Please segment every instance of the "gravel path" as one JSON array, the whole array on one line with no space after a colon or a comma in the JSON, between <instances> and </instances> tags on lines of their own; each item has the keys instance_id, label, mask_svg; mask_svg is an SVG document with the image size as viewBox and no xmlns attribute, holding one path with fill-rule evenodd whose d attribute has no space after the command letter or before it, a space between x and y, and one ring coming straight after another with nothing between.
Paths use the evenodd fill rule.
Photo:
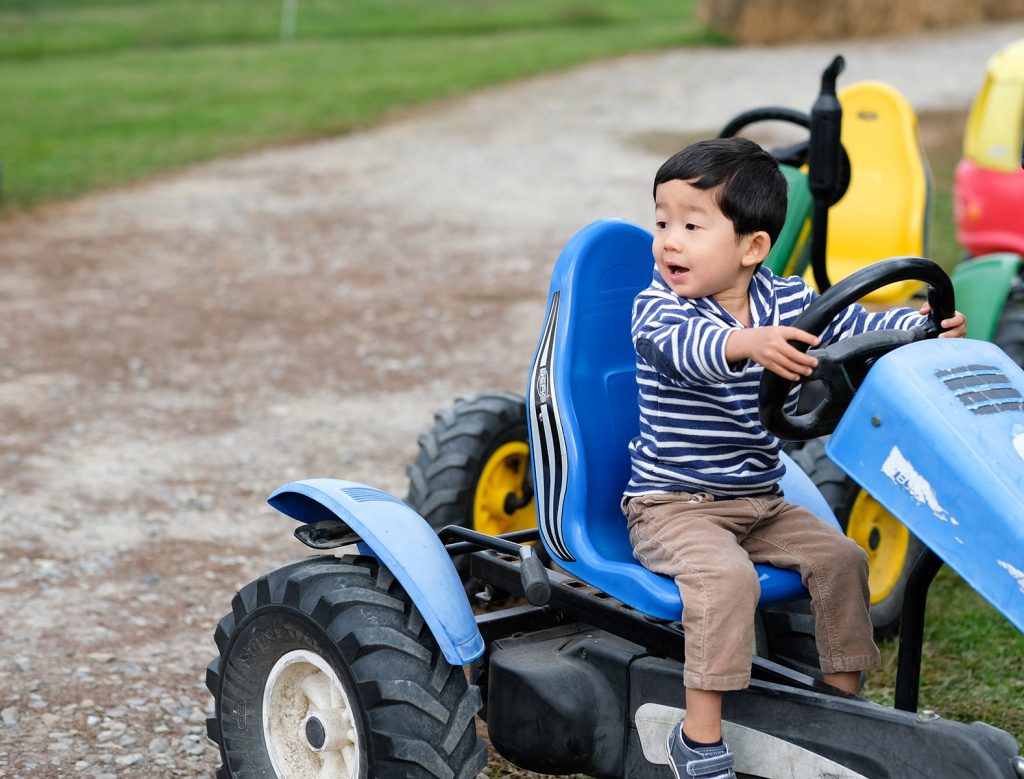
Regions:
<instances>
[{"instance_id":1,"label":"gravel path","mask_svg":"<svg viewBox=\"0 0 1024 779\"><path fill-rule=\"evenodd\" d=\"M466 392L523 387L545 302L548 271L561 246L584 224L607 215L647 223L650 181L667 144L688 134L712 132L740 109L775 103L809 109L820 71L837 50L848 58L841 84L874 77L895 84L918 109L965 109L980 82L984 62L999 46L1024 35L1024 22L894 42L834 44L773 49L687 50L632 57L519 83L396 117L365 133L217 162L0 222L0 603L0 777L210 776L220 761L205 739L205 666L214 653L211 633L239 585L304 553L288 521L265 505L264 497L287 479L339 475L405 495L404 470L433 411Z\"/></svg>"}]
</instances>

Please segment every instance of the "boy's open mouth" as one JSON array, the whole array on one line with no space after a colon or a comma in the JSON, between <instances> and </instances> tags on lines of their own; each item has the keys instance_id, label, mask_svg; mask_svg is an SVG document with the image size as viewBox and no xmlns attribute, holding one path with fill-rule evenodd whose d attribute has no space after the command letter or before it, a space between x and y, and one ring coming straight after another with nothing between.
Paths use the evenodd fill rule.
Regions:
<instances>
[{"instance_id":1,"label":"boy's open mouth","mask_svg":"<svg viewBox=\"0 0 1024 779\"><path fill-rule=\"evenodd\" d=\"M670 262L665 264L672 280L678 280L683 278L689 271L689 269L681 265Z\"/></svg>"}]
</instances>

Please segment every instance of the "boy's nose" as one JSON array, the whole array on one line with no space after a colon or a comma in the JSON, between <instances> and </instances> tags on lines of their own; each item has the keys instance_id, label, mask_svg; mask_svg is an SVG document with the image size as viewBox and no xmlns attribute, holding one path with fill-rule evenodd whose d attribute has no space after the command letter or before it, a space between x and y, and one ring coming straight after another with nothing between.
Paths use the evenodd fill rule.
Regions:
<instances>
[{"instance_id":1,"label":"boy's nose","mask_svg":"<svg viewBox=\"0 0 1024 779\"><path fill-rule=\"evenodd\" d=\"M677 251L681 251L683 244L683 235L681 231L675 229L666 230L664 241L665 248Z\"/></svg>"}]
</instances>

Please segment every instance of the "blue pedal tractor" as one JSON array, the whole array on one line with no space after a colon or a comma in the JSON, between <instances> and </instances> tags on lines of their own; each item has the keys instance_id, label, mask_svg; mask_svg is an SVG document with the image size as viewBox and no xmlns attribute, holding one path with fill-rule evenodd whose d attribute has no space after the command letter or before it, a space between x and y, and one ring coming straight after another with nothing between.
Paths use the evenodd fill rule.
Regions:
<instances>
[{"instance_id":1,"label":"blue pedal tractor","mask_svg":"<svg viewBox=\"0 0 1024 779\"><path fill-rule=\"evenodd\" d=\"M884 256L927 256L932 187L930 169L918 136L917 119L908 101L891 86L878 81L857 82L837 91L843 60L837 57L822 73L821 90L809 112L776 106L748 109L724 124L720 136L736 135L764 122L789 124L808 130L808 140L772 150L789 182L789 209L785 226L766 263L778 276L801 275L821 289ZM460 399L436 415L433 426L420 437L418 456L409 467L407 502L439 529L453 523L495 535L528 529L536 524L525 397L505 390ZM898 634L904 594L912 568L924 546L883 506L827 456L825 438L788 444L788 450L822 493L842 527L868 554L872 623L878 640ZM978 257L945 270L951 273L960 310L967 314L969 337L995 342L1020 365L1024 365L1024 314L1019 255L1002 253ZM906 280L871 292L864 302L875 306L904 304L921 290L921 282ZM468 576L468 561L459 563L468 592L480 603L500 602L502 594ZM810 397L814 387L806 387L801 395ZM1020 98L1019 79L1012 97Z\"/></svg>"},{"instance_id":2,"label":"blue pedal tractor","mask_svg":"<svg viewBox=\"0 0 1024 779\"><path fill-rule=\"evenodd\" d=\"M622 221L601 221L584 228L566 245L553 270L547 313L528 383L529 452L537 507L536 527L498 538L456 525L437 530L409 505L372 486L331 479L292 482L273 493L270 504L300 523L294 535L318 553L270 572L242 588L216 630L217 653L206 674L215 707L207 728L223 759L218 777L475 778L486 766L487 748L476 727L481 719L492 747L516 766L538 773L636 779L668 779L664 733L679 717L683 669L680 595L672 583L633 561L618 501L629 472L626 442L637 429L636 383L629 325L631 300L651 277L651 234ZM991 343L934 338L935 327L871 334L820 351L821 377L831 392L795 418L782 409L790 385L766 380L760 388L764 419L773 431L802 435L830 433L830 455L928 547L906 593L896 708L883 707L827 686L788 660L801 641L800 612L784 610L807 596L793 573L764 567L752 685L725 696L724 727L740 773L747 776L942 779L1024 777L1024 762L1013 737L991 725L950 721L916 713L925 597L929 582L944 561L1020 629L1024 622L1024 373ZM822 295L797 326L819 330L841 307L884 285L911 279L927 284L936 316L953 309L953 288L944 272L926 259L905 258L855 272ZM474 615L456 564L465 563L476 581L527 600ZM809 479L789 460L785 490L828 522L836 521ZM546 567L529 541L539 541L552 564Z\"/></svg>"}]
</instances>

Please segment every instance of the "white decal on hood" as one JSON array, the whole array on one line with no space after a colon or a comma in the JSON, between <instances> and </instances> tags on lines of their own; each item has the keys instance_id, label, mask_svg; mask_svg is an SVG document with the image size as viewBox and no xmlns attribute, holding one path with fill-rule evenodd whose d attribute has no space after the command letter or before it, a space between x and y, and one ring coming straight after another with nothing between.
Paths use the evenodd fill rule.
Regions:
<instances>
[{"instance_id":1,"label":"white decal on hood","mask_svg":"<svg viewBox=\"0 0 1024 779\"><path fill-rule=\"evenodd\" d=\"M998 565L1006 570L1016 581L1023 594L1024 592L1024 573L1005 561L997 560Z\"/></svg>"},{"instance_id":2,"label":"white decal on hood","mask_svg":"<svg viewBox=\"0 0 1024 779\"><path fill-rule=\"evenodd\" d=\"M1011 432L1012 438L1012 442L1014 449L1019 456L1024 460L1024 426L1018 423L1015 423L1012 428Z\"/></svg>"},{"instance_id":3,"label":"white decal on hood","mask_svg":"<svg viewBox=\"0 0 1024 779\"><path fill-rule=\"evenodd\" d=\"M932 487L924 477L919 474L898 448L894 446L887 457L882 466L882 472L896 484L906 490L917 503L927 505L935 517L944 522L948 522L953 525L959 525L958 521L940 505Z\"/></svg>"}]
</instances>

